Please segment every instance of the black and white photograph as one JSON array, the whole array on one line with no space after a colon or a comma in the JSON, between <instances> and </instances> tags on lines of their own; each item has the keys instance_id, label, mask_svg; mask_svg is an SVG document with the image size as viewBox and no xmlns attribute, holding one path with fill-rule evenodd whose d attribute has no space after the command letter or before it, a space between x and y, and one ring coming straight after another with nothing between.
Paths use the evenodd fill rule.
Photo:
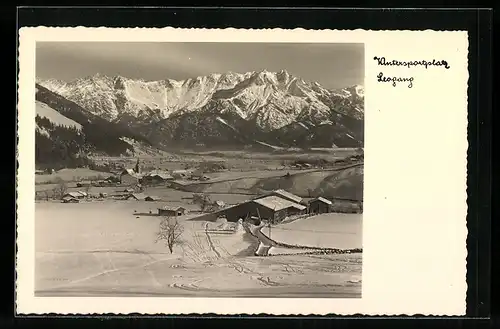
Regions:
<instances>
[{"instance_id":1,"label":"black and white photograph","mask_svg":"<svg viewBox=\"0 0 500 329\"><path fill-rule=\"evenodd\" d=\"M362 291L364 132L364 43L320 43L78 42L36 42L35 207L35 296L108 296L361 298Z\"/></svg>"}]
</instances>

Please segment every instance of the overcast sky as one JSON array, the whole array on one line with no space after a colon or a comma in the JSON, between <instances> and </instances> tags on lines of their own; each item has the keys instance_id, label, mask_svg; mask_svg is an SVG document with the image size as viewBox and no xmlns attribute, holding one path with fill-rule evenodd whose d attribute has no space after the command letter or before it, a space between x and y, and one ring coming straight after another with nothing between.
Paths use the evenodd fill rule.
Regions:
<instances>
[{"instance_id":1,"label":"overcast sky","mask_svg":"<svg viewBox=\"0 0 500 329\"><path fill-rule=\"evenodd\" d=\"M339 88L364 83L364 44L345 44L235 43L174 43L70 42L38 42L36 49L36 75L41 78L53 78L69 81L76 78L89 76L98 73L110 76L119 75L130 78L140 78L147 80L173 79L178 80L214 73L223 73L229 71L241 73L266 69L270 71L279 71L283 69L306 80L316 81L327 88Z\"/></svg>"}]
</instances>

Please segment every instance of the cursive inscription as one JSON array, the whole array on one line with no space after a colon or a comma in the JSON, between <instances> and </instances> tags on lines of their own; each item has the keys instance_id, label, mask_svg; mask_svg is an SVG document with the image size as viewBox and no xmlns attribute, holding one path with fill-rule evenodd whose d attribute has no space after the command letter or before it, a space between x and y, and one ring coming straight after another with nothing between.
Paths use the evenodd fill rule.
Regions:
<instances>
[{"instance_id":1,"label":"cursive inscription","mask_svg":"<svg viewBox=\"0 0 500 329\"><path fill-rule=\"evenodd\" d=\"M379 57L375 56L373 59L381 66L396 66L409 68L418 67L422 67L426 69L430 67L441 67L445 69L450 69L449 63L445 60L437 60L433 59L432 61L423 60L411 61L388 60L384 57ZM393 87L396 87L398 83L407 83L407 87L412 89L415 78L412 76L404 77L394 76L396 77L386 76L381 71L377 76L377 82L386 83L391 83Z\"/></svg>"},{"instance_id":2,"label":"cursive inscription","mask_svg":"<svg viewBox=\"0 0 500 329\"><path fill-rule=\"evenodd\" d=\"M434 59L431 61L422 60L420 61L399 61L397 60L387 61L385 57L380 57L375 56L374 58L378 63L378 65L387 66L402 66L410 68L413 66L418 66L425 67L427 70L429 66L442 66L446 69L450 69L450 67L447 61L443 60L438 60L438 61Z\"/></svg>"},{"instance_id":3,"label":"cursive inscription","mask_svg":"<svg viewBox=\"0 0 500 329\"><path fill-rule=\"evenodd\" d=\"M412 88L414 79L413 77L407 77L409 78L403 77L385 77L381 71L377 76L378 80L376 81L381 82L388 82L392 83L393 87L396 87L397 83L400 82L408 82L408 88Z\"/></svg>"}]
</instances>

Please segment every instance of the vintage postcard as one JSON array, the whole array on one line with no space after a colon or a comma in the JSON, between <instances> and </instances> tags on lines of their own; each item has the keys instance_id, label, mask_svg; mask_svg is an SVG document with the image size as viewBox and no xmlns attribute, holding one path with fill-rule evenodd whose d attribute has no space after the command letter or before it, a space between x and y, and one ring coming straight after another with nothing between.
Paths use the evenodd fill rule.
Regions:
<instances>
[{"instance_id":1,"label":"vintage postcard","mask_svg":"<svg viewBox=\"0 0 500 329\"><path fill-rule=\"evenodd\" d=\"M16 304L17 314L89 314L109 313L176 314L211 313L219 314L464 315L466 292L466 191L468 44L467 31L426 31L177 29L69 28L21 28L19 40L18 164Z\"/></svg>"}]
</instances>

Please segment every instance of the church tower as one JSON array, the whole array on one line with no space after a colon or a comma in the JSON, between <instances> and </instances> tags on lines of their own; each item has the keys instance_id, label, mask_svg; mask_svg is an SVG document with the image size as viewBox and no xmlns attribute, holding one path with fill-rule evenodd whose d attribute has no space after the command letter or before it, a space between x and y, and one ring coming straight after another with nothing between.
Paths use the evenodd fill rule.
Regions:
<instances>
[{"instance_id":1,"label":"church tower","mask_svg":"<svg viewBox=\"0 0 500 329\"><path fill-rule=\"evenodd\" d=\"M138 158L134 169L134 170L136 173L140 173L140 163Z\"/></svg>"}]
</instances>

